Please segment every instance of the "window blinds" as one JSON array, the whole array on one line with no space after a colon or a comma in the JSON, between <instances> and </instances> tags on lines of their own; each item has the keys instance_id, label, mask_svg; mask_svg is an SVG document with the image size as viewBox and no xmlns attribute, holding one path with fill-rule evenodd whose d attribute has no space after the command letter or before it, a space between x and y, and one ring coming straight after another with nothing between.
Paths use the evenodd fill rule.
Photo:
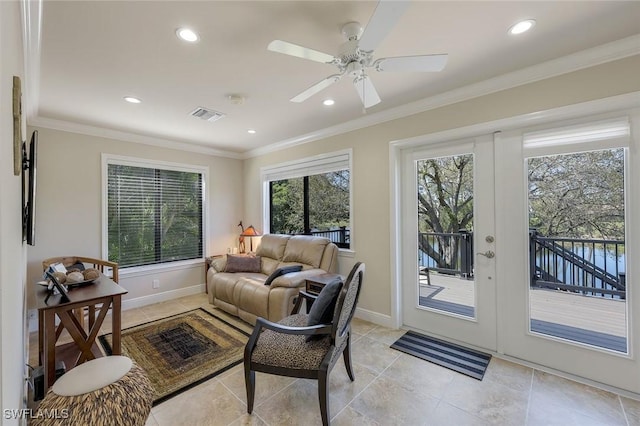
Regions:
<instances>
[{"instance_id":1,"label":"window blinds","mask_svg":"<svg viewBox=\"0 0 640 426\"><path fill-rule=\"evenodd\" d=\"M203 175L200 173L109 163L107 171L107 204L108 258L124 267L140 266L202 257L203 249Z\"/></svg>"},{"instance_id":2,"label":"window blinds","mask_svg":"<svg viewBox=\"0 0 640 426\"><path fill-rule=\"evenodd\" d=\"M313 175L338 171L348 169L350 169L350 153L346 152L341 152L324 156L308 158L292 163L284 164L262 169L263 181L267 182Z\"/></svg>"},{"instance_id":3,"label":"window blinds","mask_svg":"<svg viewBox=\"0 0 640 426\"><path fill-rule=\"evenodd\" d=\"M630 125L628 117L622 117L613 119L604 120L535 132L525 133L523 137L523 147L526 155L532 155L536 153L545 154L557 154L574 151L578 149L586 150L628 147L630 138Z\"/></svg>"}]
</instances>

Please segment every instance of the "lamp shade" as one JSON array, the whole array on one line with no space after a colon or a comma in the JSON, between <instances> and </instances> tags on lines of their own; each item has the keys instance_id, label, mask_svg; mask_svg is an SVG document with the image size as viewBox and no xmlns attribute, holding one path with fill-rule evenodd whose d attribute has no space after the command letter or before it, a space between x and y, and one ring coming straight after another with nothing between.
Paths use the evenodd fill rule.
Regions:
<instances>
[{"instance_id":1,"label":"lamp shade","mask_svg":"<svg viewBox=\"0 0 640 426\"><path fill-rule=\"evenodd\" d=\"M247 237L251 237L260 236L261 234L251 225L245 229L241 234L241 236Z\"/></svg>"}]
</instances>

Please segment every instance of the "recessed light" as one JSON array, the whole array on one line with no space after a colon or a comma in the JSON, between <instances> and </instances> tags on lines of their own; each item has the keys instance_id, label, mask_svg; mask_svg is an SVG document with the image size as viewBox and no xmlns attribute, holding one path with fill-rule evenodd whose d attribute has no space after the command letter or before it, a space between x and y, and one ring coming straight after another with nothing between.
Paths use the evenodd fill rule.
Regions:
<instances>
[{"instance_id":1,"label":"recessed light","mask_svg":"<svg viewBox=\"0 0 640 426\"><path fill-rule=\"evenodd\" d=\"M327 106L331 106L335 104L335 101L332 99L327 99L323 101L323 105Z\"/></svg>"},{"instance_id":2,"label":"recessed light","mask_svg":"<svg viewBox=\"0 0 640 426\"><path fill-rule=\"evenodd\" d=\"M256 134L256 130L252 129L250 129L246 131L250 134Z\"/></svg>"},{"instance_id":3,"label":"recessed light","mask_svg":"<svg viewBox=\"0 0 640 426\"><path fill-rule=\"evenodd\" d=\"M523 33L531 29L535 25L536 21L532 19L528 19L519 22L510 27L508 31L509 34L515 35Z\"/></svg>"},{"instance_id":4,"label":"recessed light","mask_svg":"<svg viewBox=\"0 0 640 426\"><path fill-rule=\"evenodd\" d=\"M138 104L141 103L141 100L138 98L130 96L126 96L125 95L124 100L130 103Z\"/></svg>"},{"instance_id":5,"label":"recessed light","mask_svg":"<svg viewBox=\"0 0 640 426\"><path fill-rule=\"evenodd\" d=\"M199 38L199 36L192 30L188 28L180 28L176 30L176 32L177 36L181 39L188 42L197 42Z\"/></svg>"}]
</instances>

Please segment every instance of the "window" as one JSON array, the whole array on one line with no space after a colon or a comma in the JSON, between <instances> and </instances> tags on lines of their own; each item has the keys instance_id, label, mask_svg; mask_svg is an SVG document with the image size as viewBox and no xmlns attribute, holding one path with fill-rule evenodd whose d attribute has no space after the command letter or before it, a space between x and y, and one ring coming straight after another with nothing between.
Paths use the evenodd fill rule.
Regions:
<instances>
[{"instance_id":1,"label":"window","mask_svg":"<svg viewBox=\"0 0 640 426\"><path fill-rule=\"evenodd\" d=\"M302 160L295 163L273 167L263 171L268 209L266 217L270 233L315 235L328 238L342 248L349 248L351 243L350 208L350 151Z\"/></svg>"},{"instance_id":2,"label":"window","mask_svg":"<svg viewBox=\"0 0 640 426\"><path fill-rule=\"evenodd\" d=\"M196 170L183 167L135 162L118 159L108 159L106 166L106 235L107 255L109 260L119 263L120 267L130 267L150 265L199 258L203 258L204 176L204 170Z\"/></svg>"}]
</instances>

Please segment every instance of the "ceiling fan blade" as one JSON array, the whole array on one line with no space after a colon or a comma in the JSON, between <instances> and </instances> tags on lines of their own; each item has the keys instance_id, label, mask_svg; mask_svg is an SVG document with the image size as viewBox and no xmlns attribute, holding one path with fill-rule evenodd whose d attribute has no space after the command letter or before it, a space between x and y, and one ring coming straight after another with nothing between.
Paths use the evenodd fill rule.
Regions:
<instances>
[{"instance_id":1,"label":"ceiling fan blade","mask_svg":"<svg viewBox=\"0 0 640 426\"><path fill-rule=\"evenodd\" d=\"M374 13L370 19L359 42L359 46L360 50L367 52L373 51L387 35L395 25L398 20L406 10L410 4L408 1L401 1L381 0L376 7Z\"/></svg>"},{"instance_id":2,"label":"ceiling fan blade","mask_svg":"<svg viewBox=\"0 0 640 426\"><path fill-rule=\"evenodd\" d=\"M267 49L274 52L285 54L322 63L330 63L334 61L334 57L331 55L281 40L274 40L268 45Z\"/></svg>"},{"instance_id":3,"label":"ceiling fan blade","mask_svg":"<svg viewBox=\"0 0 640 426\"><path fill-rule=\"evenodd\" d=\"M298 103L302 102L333 84L341 79L342 75L340 74L336 74L328 77L315 84L293 98L289 101Z\"/></svg>"},{"instance_id":4,"label":"ceiling fan blade","mask_svg":"<svg viewBox=\"0 0 640 426\"><path fill-rule=\"evenodd\" d=\"M393 72L397 71L418 72L437 72L442 70L445 66L447 62L448 56L447 54L436 54L432 55L425 55L383 58L376 60L373 65L377 71L388 71Z\"/></svg>"},{"instance_id":5,"label":"ceiling fan blade","mask_svg":"<svg viewBox=\"0 0 640 426\"><path fill-rule=\"evenodd\" d=\"M381 102L381 100L370 78L366 75L361 75L363 76L356 77L353 82L355 88L358 93L365 108L371 107Z\"/></svg>"}]
</instances>

